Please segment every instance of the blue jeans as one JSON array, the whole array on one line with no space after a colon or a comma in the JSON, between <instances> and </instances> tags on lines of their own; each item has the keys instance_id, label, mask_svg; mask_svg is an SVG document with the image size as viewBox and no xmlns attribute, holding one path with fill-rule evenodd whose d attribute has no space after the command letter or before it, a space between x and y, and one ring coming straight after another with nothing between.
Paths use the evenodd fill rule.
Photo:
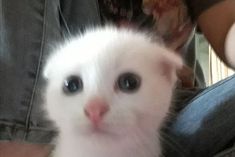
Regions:
<instances>
[{"instance_id":1,"label":"blue jeans","mask_svg":"<svg viewBox=\"0 0 235 157\"><path fill-rule=\"evenodd\" d=\"M52 125L43 118L44 113L41 109L41 92L45 83L41 76L41 69L44 63L45 59L49 54L51 47L53 47L54 42L62 40L67 33L75 33L79 30L83 30L87 25L100 23L98 7L96 0L34 0L27 1L23 0L0 0L0 140L21 140L36 143L49 143L55 134L54 129L50 127ZM178 113L178 115L167 124L162 133L165 156L170 157L181 157L185 156L190 157L210 157L230 146L235 137L235 102L235 77L233 76L206 89L195 93L190 93L185 102L186 107Z\"/></svg>"},{"instance_id":2,"label":"blue jeans","mask_svg":"<svg viewBox=\"0 0 235 157\"><path fill-rule=\"evenodd\" d=\"M163 143L165 147L165 156L184 157L182 156L191 157L209 157L213 156L223 150L227 148L232 147L235 143L235 75L232 76L213 85L203 90L185 102L186 106L183 110L181 110L173 120L171 120L167 126L163 128ZM226 153L229 154L229 151Z\"/></svg>"}]
</instances>

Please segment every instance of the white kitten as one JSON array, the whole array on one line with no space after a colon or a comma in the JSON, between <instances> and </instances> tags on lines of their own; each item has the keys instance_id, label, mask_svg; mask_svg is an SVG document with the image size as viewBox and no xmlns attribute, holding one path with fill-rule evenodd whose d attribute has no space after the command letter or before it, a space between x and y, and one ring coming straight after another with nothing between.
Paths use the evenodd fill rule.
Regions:
<instances>
[{"instance_id":1,"label":"white kitten","mask_svg":"<svg viewBox=\"0 0 235 157\"><path fill-rule=\"evenodd\" d=\"M139 33L124 29L119 29L111 27L106 27L87 31L84 35L78 36L68 41L57 50L50 58L45 68L44 74L48 81L48 85L46 89L46 109L50 119L58 126L59 135L54 153L54 157L158 157L161 152L159 141L159 128L168 111L170 104L174 86L177 79L176 74L176 70L181 68L182 62L180 58L162 46L154 42L145 34Z\"/></svg>"}]
</instances>

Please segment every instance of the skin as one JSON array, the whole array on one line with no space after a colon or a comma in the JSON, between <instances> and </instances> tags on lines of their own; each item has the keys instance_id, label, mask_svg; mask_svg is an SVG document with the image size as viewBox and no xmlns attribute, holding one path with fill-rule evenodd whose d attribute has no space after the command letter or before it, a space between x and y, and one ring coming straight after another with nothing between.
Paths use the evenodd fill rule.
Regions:
<instances>
[{"instance_id":1,"label":"skin","mask_svg":"<svg viewBox=\"0 0 235 157\"><path fill-rule=\"evenodd\" d=\"M48 145L36 144L27 144L19 141L17 142L1 142L0 145L0 157L47 157L52 147Z\"/></svg>"},{"instance_id":2,"label":"skin","mask_svg":"<svg viewBox=\"0 0 235 157\"><path fill-rule=\"evenodd\" d=\"M226 36L231 26L235 21L235 1L233 0L224 0L205 11L198 17L197 21L200 28L207 39L214 49L217 55L229 66L229 65L225 57L224 50L224 45ZM46 157L48 154L51 147L49 146L33 144L26 144L11 142L1 142L0 145L0 157L2 156L13 157L32 157L30 156L39 157Z\"/></svg>"},{"instance_id":3,"label":"skin","mask_svg":"<svg viewBox=\"0 0 235 157\"><path fill-rule=\"evenodd\" d=\"M213 6L209 9L205 11L199 16L197 21L200 28L207 39L215 51L216 54L230 67L231 67L226 60L224 51L225 39L230 28L235 21L235 1L233 0L225 0Z\"/></svg>"}]
</instances>

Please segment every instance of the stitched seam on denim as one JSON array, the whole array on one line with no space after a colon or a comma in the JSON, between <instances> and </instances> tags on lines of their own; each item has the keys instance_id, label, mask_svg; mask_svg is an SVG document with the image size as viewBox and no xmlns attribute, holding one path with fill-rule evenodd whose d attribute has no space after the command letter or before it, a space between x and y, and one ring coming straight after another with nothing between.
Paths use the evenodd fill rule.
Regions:
<instances>
[{"instance_id":1,"label":"stitched seam on denim","mask_svg":"<svg viewBox=\"0 0 235 157\"><path fill-rule=\"evenodd\" d=\"M4 20L3 17L4 17L3 13L4 15L3 6L3 1L1 0L0 11L1 9L1 15L0 15L2 20ZM4 22L3 21L3 23L4 23Z\"/></svg>"},{"instance_id":2,"label":"stitched seam on denim","mask_svg":"<svg viewBox=\"0 0 235 157\"><path fill-rule=\"evenodd\" d=\"M188 104L192 103L194 101L200 97L200 96L210 92L216 88L224 84L233 79L235 79L235 75L233 75L227 78L228 79L222 80L222 81L215 84L210 87L210 89L207 89L207 88L192 99L188 102Z\"/></svg>"},{"instance_id":3,"label":"stitched seam on denim","mask_svg":"<svg viewBox=\"0 0 235 157\"><path fill-rule=\"evenodd\" d=\"M52 128L39 127L30 127L31 128L28 130L32 131L51 131L55 132L55 130L50 129Z\"/></svg>"},{"instance_id":4,"label":"stitched seam on denim","mask_svg":"<svg viewBox=\"0 0 235 157\"><path fill-rule=\"evenodd\" d=\"M101 16L100 7L98 1L99 0L95 0L95 6L98 13L99 23L103 23L101 21Z\"/></svg>"},{"instance_id":5,"label":"stitched seam on denim","mask_svg":"<svg viewBox=\"0 0 235 157\"><path fill-rule=\"evenodd\" d=\"M1 15L0 20L1 18L3 25L5 23L4 20L3 16L4 17L3 5L3 1L1 0L0 1L1 3L0 8L1 12L0 17ZM1 33L1 35L2 35L2 34Z\"/></svg>"},{"instance_id":6,"label":"stitched seam on denim","mask_svg":"<svg viewBox=\"0 0 235 157\"><path fill-rule=\"evenodd\" d=\"M23 138L25 139L23 139L24 141L27 137L27 135L30 129L29 128L30 122L30 118L32 110L33 103L35 95L35 93L39 77L40 72L40 68L42 56L43 53L45 40L46 26L47 9L47 0L45 0L44 3L44 10L43 27L42 38L41 42L41 46L40 51L38 64L37 69L36 79L35 80L33 89L30 102L29 108L27 113L26 122L26 131Z\"/></svg>"},{"instance_id":7,"label":"stitched seam on denim","mask_svg":"<svg viewBox=\"0 0 235 157\"><path fill-rule=\"evenodd\" d=\"M12 128L13 126L14 130L16 128L22 129L25 129L25 126L23 125L11 122L0 121L0 125L5 126ZM37 127L30 127L28 131L55 131L50 128L38 127Z\"/></svg>"},{"instance_id":8,"label":"stitched seam on denim","mask_svg":"<svg viewBox=\"0 0 235 157\"><path fill-rule=\"evenodd\" d=\"M4 121L0 120L0 125L3 125L11 127L12 126L20 127L24 128L25 126L25 125L12 122Z\"/></svg>"},{"instance_id":9,"label":"stitched seam on denim","mask_svg":"<svg viewBox=\"0 0 235 157\"><path fill-rule=\"evenodd\" d=\"M3 27L4 27L5 23L5 21L3 17L4 17L4 11L3 10L4 6L3 8L4 3L3 5L3 0L0 0L1 3L0 8L1 13L0 16L1 16L0 19L2 22ZM3 38L5 37L4 33L5 35L5 31L4 30L2 30L6 28L0 28L1 37L0 40L3 40L1 41L0 42L3 42L5 40ZM3 48L4 50L5 44L4 42L3 46L4 44Z\"/></svg>"},{"instance_id":10,"label":"stitched seam on denim","mask_svg":"<svg viewBox=\"0 0 235 157\"><path fill-rule=\"evenodd\" d=\"M65 19L63 14L61 10L61 7L59 7L59 13L61 17L63 23L65 27L68 34L71 35L71 32L68 26L66 19Z\"/></svg>"},{"instance_id":11,"label":"stitched seam on denim","mask_svg":"<svg viewBox=\"0 0 235 157\"><path fill-rule=\"evenodd\" d=\"M12 128L10 127L16 128L25 129L25 126L23 125L11 122L0 121L0 125L9 127ZM30 127L28 131L55 131L51 129L53 128L51 128L37 127Z\"/></svg>"}]
</instances>

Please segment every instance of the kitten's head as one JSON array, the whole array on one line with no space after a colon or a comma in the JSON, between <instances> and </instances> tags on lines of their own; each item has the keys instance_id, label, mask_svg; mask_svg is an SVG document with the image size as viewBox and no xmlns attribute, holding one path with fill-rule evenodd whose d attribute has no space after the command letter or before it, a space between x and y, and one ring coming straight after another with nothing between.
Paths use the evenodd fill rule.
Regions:
<instances>
[{"instance_id":1,"label":"kitten's head","mask_svg":"<svg viewBox=\"0 0 235 157\"><path fill-rule=\"evenodd\" d=\"M144 34L123 29L106 28L87 31L84 35L72 39L60 47L50 58L45 68L44 75L48 81L45 95L46 103L46 109L51 120L55 122L60 132L66 131L80 135L103 134L125 137L139 131L156 131L165 117L169 107L174 86L177 79L176 74L177 69L181 68L182 62L180 58L162 46L154 42Z\"/></svg>"}]
</instances>

